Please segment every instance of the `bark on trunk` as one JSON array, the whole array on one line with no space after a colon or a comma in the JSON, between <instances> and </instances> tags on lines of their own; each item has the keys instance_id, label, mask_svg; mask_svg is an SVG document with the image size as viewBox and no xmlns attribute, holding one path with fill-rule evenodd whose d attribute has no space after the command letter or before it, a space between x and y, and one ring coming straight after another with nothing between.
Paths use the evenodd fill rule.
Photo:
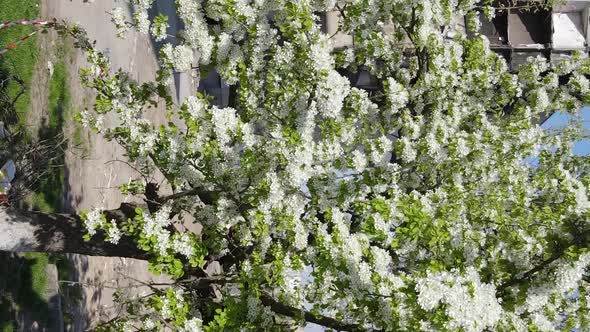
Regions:
<instances>
[{"instance_id":1,"label":"bark on trunk","mask_svg":"<svg viewBox=\"0 0 590 332\"><path fill-rule=\"evenodd\" d=\"M131 238L123 236L117 245L104 241L104 235L100 231L88 241L84 241L82 237L86 231L82 221L78 215L60 214L46 214L38 212L29 212L6 208L0 208L0 250L15 252L38 252L73 253L96 256L112 256L142 259L149 259L149 254L139 249ZM107 218L123 221L133 217L135 213L135 206L130 204L122 204L118 209L103 211Z\"/></svg>"}]
</instances>

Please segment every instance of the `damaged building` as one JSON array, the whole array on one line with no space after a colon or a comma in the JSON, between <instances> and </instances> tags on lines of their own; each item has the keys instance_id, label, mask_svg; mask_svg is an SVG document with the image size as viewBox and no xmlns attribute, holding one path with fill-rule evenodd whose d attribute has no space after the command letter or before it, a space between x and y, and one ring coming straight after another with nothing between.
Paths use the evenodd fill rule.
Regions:
<instances>
[{"instance_id":1,"label":"damaged building","mask_svg":"<svg viewBox=\"0 0 590 332\"><path fill-rule=\"evenodd\" d=\"M497 11L495 16L491 22L481 14L481 27L478 33L484 35L489 39L491 49L504 57L512 69L516 69L530 57L542 56L553 62L570 57L574 51L578 51L587 56L590 37L590 32L588 28L590 9L590 0L579 0L575 1L567 1L550 9L525 10L530 1L520 1L514 4L511 8ZM323 30L332 38L335 48L342 48L354 46L354 38L339 31L340 14L338 10L334 10L319 14ZM448 34L451 39L455 30L463 30L469 37L476 34L466 29L465 17L456 17ZM362 78L364 84L367 78Z\"/></svg>"},{"instance_id":2,"label":"damaged building","mask_svg":"<svg viewBox=\"0 0 590 332\"><path fill-rule=\"evenodd\" d=\"M527 2L519 2L514 8L497 12L492 21L481 17L482 27L479 33L484 35L489 39L491 49L504 56L512 69L516 69L530 57L542 56L553 62L570 57L574 51L578 51L585 55L588 55L588 44L589 38L588 27L590 8L590 1L569 1L549 9L523 10L522 7L526 7Z\"/></svg>"}]
</instances>

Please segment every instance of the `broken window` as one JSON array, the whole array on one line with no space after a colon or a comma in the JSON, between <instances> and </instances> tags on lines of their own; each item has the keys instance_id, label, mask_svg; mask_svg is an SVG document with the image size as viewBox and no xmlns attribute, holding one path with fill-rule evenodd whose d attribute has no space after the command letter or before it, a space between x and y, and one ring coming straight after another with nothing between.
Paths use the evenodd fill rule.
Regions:
<instances>
[{"instance_id":1,"label":"broken window","mask_svg":"<svg viewBox=\"0 0 590 332\"><path fill-rule=\"evenodd\" d=\"M512 9L508 14L508 40L511 45L518 48L540 48L544 47L551 42L551 14L547 11L524 11L516 9Z\"/></svg>"},{"instance_id":2,"label":"broken window","mask_svg":"<svg viewBox=\"0 0 590 332\"><path fill-rule=\"evenodd\" d=\"M507 12L502 12L504 13L500 13L490 21L484 17L480 17L481 24L481 33L485 35L490 40L490 44L503 45L508 44ZM480 15L483 16L483 14Z\"/></svg>"},{"instance_id":3,"label":"broken window","mask_svg":"<svg viewBox=\"0 0 590 332\"><path fill-rule=\"evenodd\" d=\"M487 19L483 13L479 13L479 20L481 23L479 33L487 37L490 43L490 46L495 47L493 46L507 45L508 41L507 20L507 15L505 11L499 11L496 15L491 21ZM471 38L476 34L472 31L468 31L468 36Z\"/></svg>"}]
</instances>

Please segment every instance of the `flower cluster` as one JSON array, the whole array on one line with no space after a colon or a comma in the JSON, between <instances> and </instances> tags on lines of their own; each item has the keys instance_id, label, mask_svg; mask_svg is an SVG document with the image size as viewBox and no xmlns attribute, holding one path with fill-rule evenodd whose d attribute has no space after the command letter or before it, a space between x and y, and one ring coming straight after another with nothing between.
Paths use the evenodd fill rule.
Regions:
<instances>
[{"instance_id":1,"label":"flower cluster","mask_svg":"<svg viewBox=\"0 0 590 332\"><path fill-rule=\"evenodd\" d=\"M114 24L117 30L117 36L123 38L125 34L129 31L130 27L129 23L127 21L127 17L125 11L120 7L116 7L114 8L113 8L111 13L112 17L112 21Z\"/></svg>"},{"instance_id":2,"label":"flower cluster","mask_svg":"<svg viewBox=\"0 0 590 332\"><path fill-rule=\"evenodd\" d=\"M168 18L166 15L160 14L156 17L155 17L151 27L150 31L152 35L157 42L162 41L166 39L168 35L167 30L169 26L168 22Z\"/></svg>"},{"instance_id":3,"label":"flower cluster","mask_svg":"<svg viewBox=\"0 0 590 332\"><path fill-rule=\"evenodd\" d=\"M138 32L146 34L149 31L150 27L150 22L148 18L148 14L145 10L143 11L139 11L134 13L133 16L133 20L136 28Z\"/></svg>"},{"instance_id":4,"label":"flower cluster","mask_svg":"<svg viewBox=\"0 0 590 332\"><path fill-rule=\"evenodd\" d=\"M105 218L102 213L102 209L94 208L85 215L84 219L84 223L87 230L90 235L92 235L96 234L96 230L101 228L105 222Z\"/></svg>"},{"instance_id":5,"label":"flower cluster","mask_svg":"<svg viewBox=\"0 0 590 332\"><path fill-rule=\"evenodd\" d=\"M171 44L167 44L160 50L164 63L169 64L178 72L187 71L191 69L193 58L194 60L194 55L193 51L189 46L185 45L172 46Z\"/></svg>"},{"instance_id":6,"label":"flower cluster","mask_svg":"<svg viewBox=\"0 0 590 332\"><path fill-rule=\"evenodd\" d=\"M417 279L416 289L418 296L417 302L422 309L431 311L445 303L444 310L449 319L444 326L450 330L481 331L490 328L494 328L501 317L503 311L496 297L496 289L493 285L482 283L478 274L474 268L469 268L463 276L456 271L429 274L426 278Z\"/></svg>"}]
</instances>

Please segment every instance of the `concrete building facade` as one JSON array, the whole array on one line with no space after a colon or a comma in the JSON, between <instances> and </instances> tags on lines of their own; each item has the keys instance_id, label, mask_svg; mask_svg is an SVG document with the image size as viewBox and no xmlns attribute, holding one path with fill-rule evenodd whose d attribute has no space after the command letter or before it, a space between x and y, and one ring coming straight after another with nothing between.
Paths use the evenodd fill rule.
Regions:
<instances>
[{"instance_id":1,"label":"concrete building facade","mask_svg":"<svg viewBox=\"0 0 590 332\"><path fill-rule=\"evenodd\" d=\"M481 14L481 27L478 33L484 35L489 39L491 49L504 57L507 61L511 68L515 70L530 57L542 56L553 62L559 61L570 57L574 51L578 51L587 56L590 43L590 0L573 0L549 9L528 9L533 1L519 1L514 3L512 7L497 11L495 17L490 21ZM353 37L339 31L340 14L338 9L319 14L323 30L331 37L335 48L353 47L355 42ZM448 38L452 38L457 31L466 32L468 36L474 37L477 33L467 30L464 17L457 17L444 33Z\"/></svg>"}]
</instances>

